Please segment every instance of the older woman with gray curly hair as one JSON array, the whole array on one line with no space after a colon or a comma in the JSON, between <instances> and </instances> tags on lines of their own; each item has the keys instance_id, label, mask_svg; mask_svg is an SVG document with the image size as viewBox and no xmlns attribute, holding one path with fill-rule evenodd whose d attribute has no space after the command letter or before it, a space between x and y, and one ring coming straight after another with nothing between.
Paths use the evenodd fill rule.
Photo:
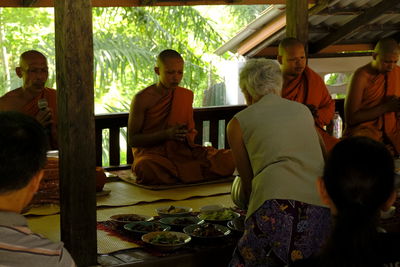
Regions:
<instances>
[{"instance_id":1,"label":"older woman with gray curly hair","mask_svg":"<svg viewBox=\"0 0 400 267\"><path fill-rule=\"evenodd\" d=\"M321 141L315 129L313 118L308 108L302 104L281 98L282 76L279 66L275 61L266 59L249 59L241 70L239 83L246 100L248 107L235 115L227 126L228 138L239 174L232 187L232 198L237 205L247 209L244 234L239 241L230 266L284 266L297 259L308 257L320 248L329 232L330 220L330 210L323 206L319 198L316 186L317 178L322 175L324 161Z\"/></svg>"}]
</instances>

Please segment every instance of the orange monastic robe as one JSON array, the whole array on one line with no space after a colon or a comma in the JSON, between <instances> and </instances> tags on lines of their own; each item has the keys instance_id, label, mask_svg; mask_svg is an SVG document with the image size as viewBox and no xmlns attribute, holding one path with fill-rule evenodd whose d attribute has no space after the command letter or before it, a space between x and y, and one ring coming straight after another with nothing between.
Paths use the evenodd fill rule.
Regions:
<instances>
[{"instance_id":1,"label":"orange monastic robe","mask_svg":"<svg viewBox=\"0 0 400 267\"><path fill-rule=\"evenodd\" d=\"M56 90L49 88L44 88L40 94L25 105L20 111L25 114L30 116L35 117L39 111L38 103L39 99L46 99L48 103L48 107L52 110L53 122L49 130L49 141L51 149L58 149L57 134L57 94Z\"/></svg>"},{"instance_id":2,"label":"orange monastic robe","mask_svg":"<svg viewBox=\"0 0 400 267\"><path fill-rule=\"evenodd\" d=\"M388 148L396 155L400 154L400 119L398 119L399 114L395 112L388 112L383 115L373 120L365 122L352 126L347 125L345 132L345 136L367 136L376 140L383 142L388 145ZM392 71L386 74L379 74L377 75L369 88L365 88L361 103L360 109L366 109L371 108L381 103L385 97L392 96L396 96L400 97L400 67L396 66Z\"/></svg>"},{"instance_id":3,"label":"orange monastic robe","mask_svg":"<svg viewBox=\"0 0 400 267\"><path fill-rule=\"evenodd\" d=\"M330 135L323 129L325 125L329 125L334 116L335 108L335 103L332 99L324 82L320 76L308 67L306 67L302 74L288 84L287 87L282 89L282 97L291 100L302 103L306 105L310 104L315 106L317 109L317 114L314 118L316 128L324 141L327 151L330 151L339 140Z\"/></svg>"},{"instance_id":4,"label":"orange monastic robe","mask_svg":"<svg viewBox=\"0 0 400 267\"><path fill-rule=\"evenodd\" d=\"M132 167L132 171L136 174L138 183L147 184L160 184L193 183L200 182L226 176L232 175L235 167L233 162L233 158L230 150L222 149L219 150L212 147L205 147L194 144L194 139L196 132L193 117L193 110L192 106L193 98L193 92L184 88L178 87L162 98L146 113L144 122L143 133L150 133L161 130L173 125L182 124L186 124L189 131L186 142L181 142L170 140L160 145L147 148L141 147L132 148L134 159ZM151 94L144 91L144 97L152 97Z\"/></svg>"}]
</instances>

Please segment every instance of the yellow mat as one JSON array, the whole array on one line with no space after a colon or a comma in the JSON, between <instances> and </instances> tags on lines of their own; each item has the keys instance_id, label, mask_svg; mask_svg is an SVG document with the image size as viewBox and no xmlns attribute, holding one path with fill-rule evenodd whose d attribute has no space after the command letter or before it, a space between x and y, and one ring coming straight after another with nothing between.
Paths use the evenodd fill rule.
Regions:
<instances>
[{"instance_id":1,"label":"yellow mat","mask_svg":"<svg viewBox=\"0 0 400 267\"><path fill-rule=\"evenodd\" d=\"M111 192L107 195L97 197L97 207L113 207L135 205L139 203L160 201L161 200L182 200L194 197L203 196L210 196L230 193L231 182L218 183L214 184L206 184L158 191L150 190L138 187L122 181L119 182L110 182L105 185L104 189ZM24 214L26 215L50 215L59 213L59 206L54 204L50 205L46 205L34 207Z\"/></svg>"},{"instance_id":2,"label":"yellow mat","mask_svg":"<svg viewBox=\"0 0 400 267\"><path fill-rule=\"evenodd\" d=\"M165 201L153 203L145 203L132 206L120 207L106 207L98 208L97 213L97 221L103 221L109 219L110 216L116 214L132 213L152 216L156 215L155 209L160 206L165 206L170 205L191 207L195 211L199 211L200 207L212 204L219 204L228 207L234 206L229 194L223 194L223 195L204 197L200 197L177 201ZM55 242L60 241L60 214L55 215L43 216L34 216L28 217L28 226L36 233L38 233ZM117 237L108 235L106 231L97 230L98 254L106 254L121 250L138 247L138 245L130 242L124 241Z\"/></svg>"}]
</instances>

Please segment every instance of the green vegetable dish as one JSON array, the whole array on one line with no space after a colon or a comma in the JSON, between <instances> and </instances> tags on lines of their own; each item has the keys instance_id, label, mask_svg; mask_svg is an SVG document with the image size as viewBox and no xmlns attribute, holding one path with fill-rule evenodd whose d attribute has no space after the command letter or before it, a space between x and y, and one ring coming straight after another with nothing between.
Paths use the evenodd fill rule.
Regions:
<instances>
[{"instance_id":1,"label":"green vegetable dish","mask_svg":"<svg viewBox=\"0 0 400 267\"><path fill-rule=\"evenodd\" d=\"M160 233L148 241L153 244L178 244L185 243L185 238L181 237L178 237L177 235L169 233Z\"/></svg>"},{"instance_id":2,"label":"green vegetable dish","mask_svg":"<svg viewBox=\"0 0 400 267\"><path fill-rule=\"evenodd\" d=\"M224 209L222 210L215 211L203 213L202 212L199 216L199 218L205 220L214 220L219 221L230 220L234 218L238 217L238 214L235 212L229 209Z\"/></svg>"}]
</instances>

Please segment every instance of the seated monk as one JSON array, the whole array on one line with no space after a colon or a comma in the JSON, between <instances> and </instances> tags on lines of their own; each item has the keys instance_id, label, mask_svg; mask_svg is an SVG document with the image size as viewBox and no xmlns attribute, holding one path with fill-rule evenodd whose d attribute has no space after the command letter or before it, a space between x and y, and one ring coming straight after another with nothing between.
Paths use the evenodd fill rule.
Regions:
<instances>
[{"instance_id":1,"label":"seated monk","mask_svg":"<svg viewBox=\"0 0 400 267\"><path fill-rule=\"evenodd\" d=\"M398 44L394 39L386 38L379 41L376 46L372 55L373 61L357 69L352 76L345 102L345 117L346 121L345 136L367 136L371 138L384 143L393 155L399 156L400 152L400 121L399 117L400 105L400 67L396 65L399 58L400 49Z\"/></svg>"},{"instance_id":2,"label":"seated monk","mask_svg":"<svg viewBox=\"0 0 400 267\"><path fill-rule=\"evenodd\" d=\"M154 69L159 78L157 84L152 85L137 93L132 101L128 123L129 143L132 148L134 159L132 170L137 177L137 183L146 184L161 184L194 183L232 175L234 167L231 151L223 149L219 150L212 147L204 147L194 144L194 139L196 132L193 117L193 92L187 89L178 86L183 76L184 61L180 54L173 50L165 50L157 57L157 64Z\"/></svg>"},{"instance_id":3,"label":"seated monk","mask_svg":"<svg viewBox=\"0 0 400 267\"><path fill-rule=\"evenodd\" d=\"M33 117L45 128L49 139L50 149L58 149L57 140L57 113L56 90L45 87L45 84L48 78L48 67L46 57L41 53L35 50L31 50L21 53L19 67L16 68L16 73L18 77L22 78L23 82L22 87L13 90L0 97L0 111L17 111Z\"/></svg>"},{"instance_id":4,"label":"seated monk","mask_svg":"<svg viewBox=\"0 0 400 267\"><path fill-rule=\"evenodd\" d=\"M324 82L321 77L306 65L306 59L304 45L298 40L294 38L285 38L279 45L278 53L279 53L277 58L281 66L283 77L282 97L291 100L302 103L309 108L314 118L316 129L324 141L327 152L330 151L339 140L327 133L325 129L331 122L333 118L335 110L335 103L332 99Z\"/></svg>"}]
</instances>

